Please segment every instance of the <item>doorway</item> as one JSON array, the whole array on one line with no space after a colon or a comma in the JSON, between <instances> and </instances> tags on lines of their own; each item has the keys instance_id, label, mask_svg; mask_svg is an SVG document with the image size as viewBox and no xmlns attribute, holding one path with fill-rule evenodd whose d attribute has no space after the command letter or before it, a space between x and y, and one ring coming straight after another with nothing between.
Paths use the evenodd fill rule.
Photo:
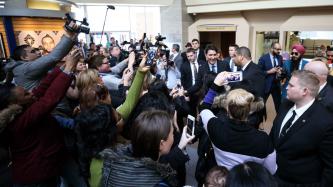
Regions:
<instances>
[{"instance_id":1,"label":"doorway","mask_svg":"<svg viewBox=\"0 0 333 187\"><path fill-rule=\"evenodd\" d=\"M224 32L199 32L199 36L201 45L200 45L202 49L206 49L204 48L208 45L213 45L217 47L217 48L221 50L224 58L229 56L228 49L230 44L235 44L236 40L236 32L234 31L226 31Z\"/></svg>"}]
</instances>

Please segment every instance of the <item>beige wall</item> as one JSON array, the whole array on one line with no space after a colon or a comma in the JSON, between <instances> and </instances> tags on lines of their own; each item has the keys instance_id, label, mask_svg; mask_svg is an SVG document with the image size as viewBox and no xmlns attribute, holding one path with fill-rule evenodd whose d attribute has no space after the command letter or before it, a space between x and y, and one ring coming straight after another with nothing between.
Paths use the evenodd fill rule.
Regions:
<instances>
[{"instance_id":1,"label":"beige wall","mask_svg":"<svg viewBox=\"0 0 333 187\"><path fill-rule=\"evenodd\" d=\"M256 31L280 31L280 38L279 40L281 44L285 44L285 31L333 31L333 26L332 22L333 18L333 7L327 7L325 8L282 9L274 10L267 10L245 11L233 14L222 13L216 14L197 14L196 20L189 28L189 40L193 38L198 37L197 26L203 24L233 24L237 26L236 37L236 43L241 46L247 46L251 49L254 59L258 59L255 54L257 45L256 38Z\"/></svg>"},{"instance_id":2,"label":"beige wall","mask_svg":"<svg viewBox=\"0 0 333 187\"><path fill-rule=\"evenodd\" d=\"M239 11L260 10L274 9L295 8L319 7L333 6L333 0L185 0L188 7L187 9L188 13L203 13L224 12Z\"/></svg>"},{"instance_id":3,"label":"beige wall","mask_svg":"<svg viewBox=\"0 0 333 187\"><path fill-rule=\"evenodd\" d=\"M189 35L188 40L190 41L194 38L199 38L199 33L197 30L197 26L207 24L232 24L236 26L237 27L236 34L236 43L240 45L248 46L249 44L249 30L250 28L248 23L240 13L235 13L237 14L232 14L210 15L206 15L198 16L197 15L196 20L188 29Z\"/></svg>"}]
</instances>

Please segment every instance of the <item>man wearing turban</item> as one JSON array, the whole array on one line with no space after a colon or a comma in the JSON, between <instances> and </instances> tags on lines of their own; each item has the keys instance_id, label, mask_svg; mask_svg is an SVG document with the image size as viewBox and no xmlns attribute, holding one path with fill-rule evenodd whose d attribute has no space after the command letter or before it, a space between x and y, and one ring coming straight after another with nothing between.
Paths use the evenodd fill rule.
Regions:
<instances>
[{"instance_id":1,"label":"man wearing turban","mask_svg":"<svg viewBox=\"0 0 333 187\"><path fill-rule=\"evenodd\" d=\"M305 49L303 45L299 44L296 44L292 46L291 58L283 64L283 72L285 73L286 79L286 80L282 87L282 98L286 98L286 88L288 85L289 81L291 77L292 72L296 70L303 70L306 63L307 65L308 61L304 59L303 60L303 55L304 55L306 50Z\"/></svg>"}]
</instances>

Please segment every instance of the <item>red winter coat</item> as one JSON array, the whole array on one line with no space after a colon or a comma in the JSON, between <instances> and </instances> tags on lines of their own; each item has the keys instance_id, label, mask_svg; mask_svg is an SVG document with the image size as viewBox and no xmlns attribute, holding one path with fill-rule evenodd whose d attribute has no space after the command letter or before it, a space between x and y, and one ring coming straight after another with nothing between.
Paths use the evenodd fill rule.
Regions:
<instances>
[{"instance_id":1,"label":"red winter coat","mask_svg":"<svg viewBox=\"0 0 333 187\"><path fill-rule=\"evenodd\" d=\"M46 77L38 88L34 90L34 93L39 99L27 108L25 111L15 118L13 122L8 125L10 147L12 158L13 181L17 184L26 184L37 183L52 177L58 176L65 158L65 150L63 140L63 134L61 129L56 120L51 115L51 113L64 96L72 80L70 76L64 73L58 68L57 68Z\"/></svg>"}]
</instances>

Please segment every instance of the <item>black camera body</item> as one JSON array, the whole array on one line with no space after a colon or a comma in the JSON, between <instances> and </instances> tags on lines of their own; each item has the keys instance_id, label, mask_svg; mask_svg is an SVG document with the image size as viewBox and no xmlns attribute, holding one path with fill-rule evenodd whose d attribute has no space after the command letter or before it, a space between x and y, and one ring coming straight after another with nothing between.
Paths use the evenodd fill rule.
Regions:
<instances>
[{"instance_id":1,"label":"black camera body","mask_svg":"<svg viewBox=\"0 0 333 187\"><path fill-rule=\"evenodd\" d=\"M120 44L123 45L131 44L131 43L125 40L126 41L124 41Z\"/></svg>"},{"instance_id":2,"label":"black camera body","mask_svg":"<svg viewBox=\"0 0 333 187\"><path fill-rule=\"evenodd\" d=\"M68 14L64 14L66 15L67 22L66 20L65 27L66 29L72 32L79 33L83 32L81 33L89 34L90 30L89 25L89 23L88 23L86 18L82 18L84 19L81 21L73 19L70 15L70 14L66 13ZM80 22L82 24L76 29L72 28L69 24L72 22L72 21L76 23L76 22Z\"/></svg>"},{"instance_id":3,"label":"black camera body","mask_svg":"<svg viewBox=\"0 0 333 187\"><path fill-rule=\"evenodd\" d=\"M155 37L156 41L158 41L159 42L164 40L165 39L167 38L165 37L163 37L160 33Z\"/></svg>"}]
</instances>

